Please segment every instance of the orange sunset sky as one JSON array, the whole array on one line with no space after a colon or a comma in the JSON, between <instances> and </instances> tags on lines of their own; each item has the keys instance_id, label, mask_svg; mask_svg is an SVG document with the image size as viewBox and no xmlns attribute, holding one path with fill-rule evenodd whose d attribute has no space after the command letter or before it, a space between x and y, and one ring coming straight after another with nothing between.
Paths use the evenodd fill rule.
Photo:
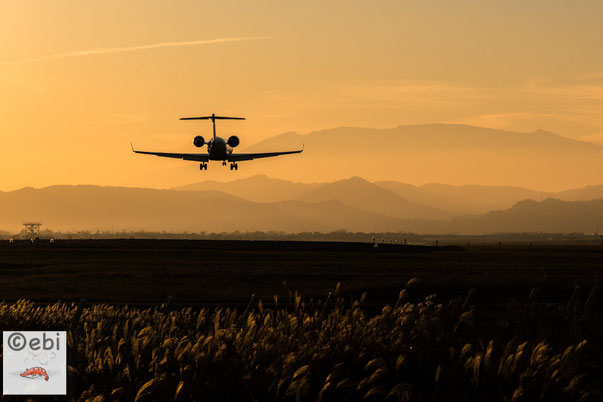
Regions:
<instances>
[{"instance_id":1,"label":"orange sunset sky","mask_svg":"<svg viewBox=\"0 0 603 402\"><path fill-rule=\"evenodd\" d=\"M194 134L210 134L210 124L178 121L181 116L215 114L245 116L249 120L218 125L221 134L238 133L242 148L286 131L302 133L339 126L387 128L405 124L458 123L526 132L543 129L568 137L603 144L603 2L597 1L317 1L63 1L2 0L0 10L0 191L57 184L89 184L170 187L169 181L152 181L153 175L183 169L186 162L134 156L129 147L130 140L141 149L188 152L199 151L191 145ZM233 178L223 169L212 169L200 177L197 164L186 166L198 180ZM262 165L269 176L287 178L288 171L270 172L268 163ZM248 174L242 168L237 177Z\"/></svg>"}]
</instances>

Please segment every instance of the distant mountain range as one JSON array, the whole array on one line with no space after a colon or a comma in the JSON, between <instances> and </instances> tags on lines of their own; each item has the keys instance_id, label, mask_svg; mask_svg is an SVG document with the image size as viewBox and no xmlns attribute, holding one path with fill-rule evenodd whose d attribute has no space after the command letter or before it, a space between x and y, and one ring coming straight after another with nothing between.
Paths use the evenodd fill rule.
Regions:
<instances>
[{"instance_id":1,"label":"distant mountain range","mask_svg":"<svg viewBox=\"0 0 603 402\"><path fill-rule=\"evenodd\" d=\"M507 209L499 211L493 211L483 215L458 217L449 222L448 226L451 230L456 227L461 228L463 233L521 232L536 231L549 232L563 232L568 233L573 232L592 233L600 230L603 224L603 199L583 201L564 201L557 199L550 198L543 201L524 200Z\"/></svg>"},{"instance_id":2,"label":"distant mountain range","mask_svg":"<svg viewBox=\"0 0 603 402\"><path fill-rule=\"evenodd\" d=\"M555 193L546 193L515 187L427 185L417 186L390 181L373 183L358 177L333 182L305 184L273 179L262 175L225 183L210 180L169 190L89 186L53 186L40 189L27 188L9 192L0 192L0 230L17 231L25 220L41 220L47 229L64 231L75 230L126 230L216 232L244 231L325 232L342 229L350 231L411 231L421 233L463 233L472 234L533 231L558 232L594 232L603 221L603 186L591 186Z\"/></svg>"},{"instance_id":3,"label":"distant mountain range","mask_svg":"<svg viewBox=\"0 0 603 402\"><path fill-rule=\"evenodd\" d=\"M530 133L519 133L464 125L444 124L429 124L383 129L344 127L313 132L305 135L290 132L275 136L250 147L244 151L266 151L295 148L305 143L305 152L298 156L259 161L244 166L245 171L256 173L263 171L272 171L278 177L282 171L291 180L308 182L335 181L345 177L358 176L374 181L387 181L425 183L445 183L458 184L471 183L487 185L494 183L530 188L547 189L561 189L602 183L601 164L603 157L603 146L571 139L541 130Z\"/></svg>"},{"instance_id":4,"label":"distant mountain range","mask_svg":"<svg viewBox=\"0 0 603 402\"><path fill-rule=\"evenodd\" d=\"M258 174L244 179L237 179L227 182L221 182L213 180L207 180L197 183L176 187L173 189L192 191L219 191L228 193L255 202L271 202L295 199L320 186L318 183L298 183L280 179L270 178L262 174Z\"/></svg>"},{"instance_id":5,"label":"distant mountain range","mask_svg":"<svg viewBox=\"0 0 603 402\"><path fill-rule=\"evenodd\" d=\"M295 199L312 202L336 199L355 207L379 212L390 216L434 219L443 217L448 218L460 215L473 214L481 214L494 210L506 209L518 202L527 199L541 201L547 198L555 198L568 201L577 201L603 198L603 185L589 186L567 190L558 193L537 191L519 187L501 186L468 185L456 186L432 183L419 186L391 181L380 181L372 183L358 177L327 183L300 183L270 178L264 175L256 175L251 177L225 182L218 182L211 180L174 188L176 190L199 191L219 191L256 202L271 202Z\"/></svg>"},{"instance_id":6,"label":"distant mountain range","mask_svg":"<svg viewBox=\"0 0 603 402\"><path fill-rule=\"evenodd\" d=\"M77 186L54 186L41 189L28 188L6 193L0 193L1 228L18 228L25 220L40 220L47 229L66 231L73 230L126 230L218 232L241 231L285 231L289 232L312 231L332 231L344 228L354 231L374 231L382 229L397 230L400 223L388 217L355 209L335 199L314 204L294 200L271 203L258 203L244 200L225 193L213 191L184 191L92 186Z\"/></svg>"}]
</instances>

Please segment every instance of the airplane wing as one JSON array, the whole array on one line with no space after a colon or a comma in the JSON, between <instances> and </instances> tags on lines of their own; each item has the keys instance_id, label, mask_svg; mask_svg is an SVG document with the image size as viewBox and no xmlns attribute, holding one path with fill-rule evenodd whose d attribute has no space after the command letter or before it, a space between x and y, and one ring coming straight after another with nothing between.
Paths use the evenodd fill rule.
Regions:
<instances>
[{"instance_id":1,"label":"airplane wing","mask_svg":"<svg viewBox=\"0 0 603 402\"><path fill-rule=\"evenodd\" d=\"M135 150L131 143L132 151L136 153L151 155L180 159L190 161L205 162L209 162L209 154L198 154L176 153L153 152L145 151L141 151Z\"/></svg>"},{"instance_id":2,"label":"airplane wing","mask_svg":"<svg viewBox=\"0 0 603 402\"><path fill-rule=\"evenodd\" d=\"M293 151L274 152L260 153L242 153L232 154L228 155L227 159L229 162L233 162L244 161L262 158L271 157L282 155L299 153L303 152L303 146L302 149Z\"/></svg>"}]
</instances>

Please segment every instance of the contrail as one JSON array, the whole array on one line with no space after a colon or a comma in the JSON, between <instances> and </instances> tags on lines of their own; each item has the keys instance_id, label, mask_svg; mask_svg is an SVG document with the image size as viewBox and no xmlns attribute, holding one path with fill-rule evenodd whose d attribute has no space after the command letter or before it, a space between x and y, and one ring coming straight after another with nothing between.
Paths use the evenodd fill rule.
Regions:
<instances>
[{"instance_id":1,"label":"contrail","mask_svg":"<svg viewBox=\"0 0 603 402\"><path fill-rule=\"evenodd\" d=\"M186 41L176 42L163 42L151 44L126 47L87 49L45 56L38 58L24 59L12 61L0 61L0 65L18 64L53 60L72 57L105 54L110 54L160 48L173 47L179 47L194 46L210 44L231 42L252 40L268 39L272 37L264 36L258 37L239 37L221 38L205 40Z\"/></svg>"}]
</instances>

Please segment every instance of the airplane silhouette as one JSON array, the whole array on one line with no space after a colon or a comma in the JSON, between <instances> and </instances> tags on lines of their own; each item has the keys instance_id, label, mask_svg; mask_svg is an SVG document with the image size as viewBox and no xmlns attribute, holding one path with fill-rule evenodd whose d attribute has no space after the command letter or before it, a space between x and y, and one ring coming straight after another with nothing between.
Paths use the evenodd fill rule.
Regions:
<instances>
[{"instance_id":1,"label":"airplane silhouette","mask_svg":"<svg viewBox=\"0 0 603 402\"><path fill-rule=\"evenodd\" d=\"M239 145L239 138L233 135L226 140L216 136L215 120L244 120L246 118L218 116L212 114L211 116L197 117L187 117L179 119L181 120L211 120L213 125L213 138L206 142L204 138L199 135L194 138L193 142L196 147L201 147L207 143L207 153L172 153L141 151L137 150L131 145L132 151L136 153L152 155L163 157L175 158L190 161L201 162L200 166L200 170L207 170L207 162L211 160L222 161L223 167L230 161L230 170L238 170L238 162L256 159L303 152L303 145L301 150L275 152L255 153L233 153L233 148Z\"/></svg>"}]
</instances>

